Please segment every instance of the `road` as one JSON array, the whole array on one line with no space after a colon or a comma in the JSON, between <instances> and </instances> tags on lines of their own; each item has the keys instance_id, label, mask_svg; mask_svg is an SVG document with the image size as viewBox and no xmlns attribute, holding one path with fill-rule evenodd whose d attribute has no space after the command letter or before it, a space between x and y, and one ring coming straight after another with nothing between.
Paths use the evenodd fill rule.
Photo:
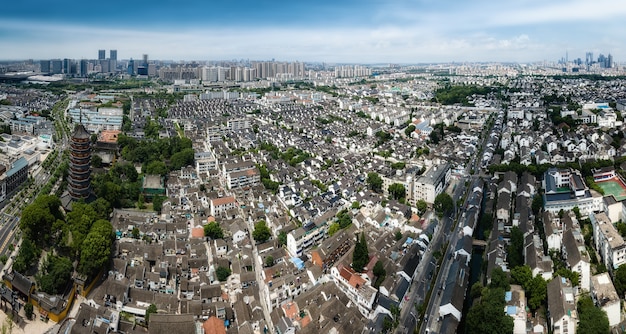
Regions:
<instances>
[{"instance_id":1,"label":"road","mask_svg":"<svg viewBox=\"0 0 626 334\"><path fill-rule=\"evenodd\" d=\"M58 110L55 116L61 120L54 125L59 125L62 136L58 141L56 150L58 153L54 159L49 165L49 171L42 168L31 168L30 176L33 182L28 181L25 186L15 193L8 201L0 210L0 255L5 255L10 256L10 250L9 245L16 244L15 240L18 229L20 215L23 208L31 203L36 199L44 185L48 182L53 172L62 162L63 156L63 152L67 146L68 138L64 116L68 107L63 110Z\"/></svg>"},{"instance_id":2,"label":"road","mask_svg":"<svg viewBox=\"0 0 626 334\"><path fill-rule=\"evenodd\" d=\"M454 213L443 217L440 223L440 227L435 233L429 246L423 255L416 271L416 275L413 280L409 292L408 301L405 302L402 308L399 321L400 325L395 333L413 333L416 326L419 320L417 311L415 307L425 302L428 292L431 288L432 278L437 276L437 259L434 258L434 253L441 249L450 236L450 231L453 225L454 220ZM463 186L457 186L452 195L455 204L457 199L461 198L466 189L464 185L465 178L461 178L459 184Z\"/></svg>"}]
</instances>

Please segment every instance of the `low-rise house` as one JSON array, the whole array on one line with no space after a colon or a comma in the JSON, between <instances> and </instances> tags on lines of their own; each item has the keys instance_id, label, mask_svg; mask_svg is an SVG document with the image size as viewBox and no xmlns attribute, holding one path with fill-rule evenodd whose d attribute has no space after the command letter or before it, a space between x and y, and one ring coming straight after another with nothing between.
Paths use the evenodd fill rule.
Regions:
<instances>
[{"instance_id":1,"label":"low-rise house","mask_svg":"<svg viewBox=\"0 0 626 334\"><path fill-rule=\"evenodd\" d=\"M621 316L620 299L608 273L601 273L603 274L594 275L591 280L592 284L591 296L597 306L607 313L609 322L609 326L613 327L618 325L621 321Z\"/></svg>"},{"instance_id":2,"label":"low-rise house","mask_svg":"<svg viewBox=\"0 0 626 334\"><path fill-rule=\"evenodd\" d=\"M548 312L549 316L548 319L551 332L555 334L575 334L577 328L578 318L576 309L575 290L571 285L570 281L563 277L557 276L548 283L547 288Z\"/></svg>"},{"instance_id":3,"label":"low-rise house","mask_svg":"<svg viewBox=\"0 0 626 334\"><path fill-rule=\"evenodd\" d=\"M579 282L581 289L589 291L590 287L590 278L591 274L590 263L590 259L586 249L583 236L579 229L567 229L564 234L562 252L563 257L569 269L575 272L579 273Z\"/></svg>"},{"instance_id":4,"label":"low-rise house","mask_svg":"<svg viewBox=\"0 0 626 334\"><path fill-rule=\"evenodd\" d=\"M367 317L374 308L374 305L377 294L377 290L371 286L370 282L347 265L341 263L331 268L331 275L336 284L354 303L362 314Z\"/></svg>"}]
</instances>

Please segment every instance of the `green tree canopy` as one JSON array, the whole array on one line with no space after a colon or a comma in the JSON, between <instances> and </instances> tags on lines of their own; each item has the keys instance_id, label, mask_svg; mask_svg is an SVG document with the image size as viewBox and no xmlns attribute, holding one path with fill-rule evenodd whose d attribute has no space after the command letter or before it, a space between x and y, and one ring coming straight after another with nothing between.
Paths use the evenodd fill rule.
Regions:
<instances>
[{"instance_id":1,"label":"green tree canopy","mask_svg":"<svg viewBox=\"0 0 626 334\"><path fill-rule=\"evenodd\" d=\"M428 205L427 202L422 199L419 199L416 204L418 212L421 214L422 214L428 209Z\"/></svg>"},{"instance_id":2,"label":"green tree canopy","mask_svg":"<svg viewBox=\"0 0 626 334\"><path fill-rule=\"evenodd\" d=\"M626 264L622 264L615 270L614 274L614 278L613 280L616 291L617 292L619 296L623 296L626 292Z\"/></svg>"},{"instance_id":3,"label":"green tree canopy","mask_svg":"<svg viewBox=\"0 0 626 334\"><path fill-rule=\"evenodd\" d=\"M231 274L231 270L228 268L221 266L220 266L216 269L216 273L217 279L221 282L225 282L227 279Z\"/></svg>"},{"instance_id":4,"label":"green tree canopy","mask_svg":"<svg viewBox=\"0 0 626 334\"><path fill-rule=\"evenodd\" d=\"M274 258L270 255L265 258L265 265L266 267L270 267L274 265Z\"/></svg>"},{"instance_id":5,"label":"green tree canopy","mask_svg":"<svg viewBox=\"0 0 626 334\"><path fill-rule=\"evenodd\" d=\"M489 334L512 333L514 325L513 318L509 316L503 311L505 307L504 290L501 288L484 289L485 292L482 297L480 303L473 305L470 309L466 321L467 332L470 334Z\"/></svg>"},{"instance_id":6,"label":"green tree canopy","mask_svg":"<svg viewBox=\"0 0 626 334\"><path fill-rule=\"evenodd\" d=\"M151 314L157 313L157 308L155 304L150 304L146 311L145 318L146 323L149 324L149 319Z\"/></svg>"},{"instance_id":7,"label":"green tree canopy","mask_svg":"<svg viewBox=\"0 0 626 334\"><path fill-rule=\"evenodd\" d=\"M280 245L282 246L286 246L287 244L287 235L285 231L280 231L277 237L278 240Z\"/></svg>"},{"instance_id":8,"label":"green tree canopy","mask_svg":"<svg viewBox=\"0 0 626 334\"><path fill-rule=\"evenodd\" d=\"M219 239L223 238L223 231L219 224L215 221L209 223L204 226L204 235L212 239Z\"/></svg>"},{"instance_id":9,"label":"green tree canopy","mask_svg":"<svg viewBox=\"0 0 626 334\"><path fill-rule=\"evenodd\" d=\"M21 246L13 264L12 269L22 274L26 274L29 269L36 263L39 257L40 253L40 249L37 248L36 244L27 238L23 238Z\"/></svg>"},{"instance_id":10,"label":"green tree canopy","mask_svg":"<svg viewBox=\"0 0 626 334\"><path fill-rule=\"evenodd\" d=\"M369 261L369 253L365 237L363 231L355 246L353 253L353 257L352 268L357 272L363 272L364 268Z\"/></svg>"},{"instance_id":11,"label":"green tree canopy","mask_svg":"<svg viewBox=\"0 0 626 334\"><path fill-rule=\"evenodd\" d=\"M523 232L515 225L511 230L511 242L508 248L507 256L508 262L510 267L513 268L524 265L523 248L524 239Z\"/></svg>"},{"instance_id":12,"label":"green tree canopy","mask_svg":"<svg viewBox=\"0 0 626 334\"><path fill-rule=\"evenodd\" d=\"M51 195L40 195L34 202L26 207L22 212L20 223L20 228L24 236L37 244L44 244L50 241L52 225L58 220L62 220L63 216L59 209L61 204L58 197Z\"/></svg>"},{"instance_id":13,"label":"green tree canopy","mask_svg":"<svg viewBox=\"0 0 626 334\"><path fill-rule=\"evenodd\" d=\"M579 320L577 329L577 333L582 334L586 334L609 333L610 331L608 317L605 311L595 306L592 299L587 295L586 295L579 298L577 305Z\"/></svg>"},{"instance_id":14,"label":"green tree canopy","mask_svg":"<svg viewBox=\"0 0 626 334\"><path fill-rule=\"evenodd\" d=\"M371 172L367 174L366 184L367 182L369 189L373 190L372 191L380 193L382 189L383 180L382 179L378 174L374 172Z\"/></svg>"},{"instance_id":15,"label":"green tree canopy","mask_svg":"<svg viewBox=\"0 0 626 334\"><path fill-rule=\"evenodd\" d=\"M91 230L84 240L77 271L83 275L90 276L97 273L109 261L111 254L111 249L113 242L113 230L111 225L108 221L102 220L97 220L94 224Z\"/></svg>"},{"instance_id":16,"label":"green tree canopy","mask_svg":"<svg viewBox=\"0 0 626 334\"><path fill-rule=\"evenodd\" d=\"M442 214L454 208L454 204L452 199L450 195L445 192L442 192L442 193L436 196L434 202L433 207L437 213L441 215Z\"/></svg>"},{"instance_id":17,"label":"green tree canopy","mask_svg":"<svg viewBox=\"0 0 626 334\"><path fill-rule=\"evenodd\" d=\"M506 291L510 290L509 277L508 279L507 273L505 273L498 265L492 272L491 277L491 281L489 287L493 289L497 288L501 288L502 290Z\"/></svg>"},{"instance_id":18,"label":"green tree canopy","mask_svg":"<svg viewBox=\"0 0 626 334\"><path fill-rule=\"evenodd\" d=\"M391 197L396 200L399 200L406 197L406 190L403 184L399 183L394 183L389 186L388 190Z\"/></svg>"},{"instance_id":19,"label":"green tree canopy","mask_svg":"<svg viewBox=\"0 0 626 334\"><path fill-rule=\"evenodd\" d=\"M61 294L70 283L72 274L74 270L72 262L69 258L56 256L49 254L44 262L45 262L36 278L40 290L52 295Z\"/></svg>"},{"instance_id":20,"label":"green tree canopy","mask_svg":"<svg viewBox=\"0 0 626 334\"><path fill-rule=\"evenodd\" d=\"M270 239L270 238L272 234L270 229L267 225L267 224L264 220L260 220L255 224L254 229L252 235L255 241L261 243L265 242Z\"/></svg>"}]
</instances>

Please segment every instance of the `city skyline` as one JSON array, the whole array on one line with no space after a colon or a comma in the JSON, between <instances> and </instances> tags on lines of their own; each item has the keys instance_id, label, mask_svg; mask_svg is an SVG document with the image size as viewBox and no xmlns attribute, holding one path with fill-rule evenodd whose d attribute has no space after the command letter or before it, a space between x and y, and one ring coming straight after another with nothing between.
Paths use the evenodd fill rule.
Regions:
<instances>
[{"instance_id":1,"label":"city skyline","mask_svg":"<svg viewBox=\"0 0 626 334\"><path fill-rule=\"evenodd\" d=\"M470 3L458 1L439 2L431 0L378 2L349 0L339 3L324 1L314 3L249 1L242 1L234 8L224 3L208 4L198 1L188 2L186 6L163 4L159 6L143 1L133 3L132 7L111 6L111 12L82 10L74 1L62 1L51 7L41 0L38 4L14 2L7 4L0 17L0 59L96 58L98 49L118 49L118 59L138 58L147 53L153 59L179 60L260 59L367 63L397 63L497 61L528 62L561 59L567 51L570 59L585 58L585 52L612 54L617 63L625 58L626 50L620 42L620 19L626 18L626 6L606 0L591 3L587 1L554 1L549 3L533 0L518 1L512 4L484 0Z\"/></svg>"}]
</instances>

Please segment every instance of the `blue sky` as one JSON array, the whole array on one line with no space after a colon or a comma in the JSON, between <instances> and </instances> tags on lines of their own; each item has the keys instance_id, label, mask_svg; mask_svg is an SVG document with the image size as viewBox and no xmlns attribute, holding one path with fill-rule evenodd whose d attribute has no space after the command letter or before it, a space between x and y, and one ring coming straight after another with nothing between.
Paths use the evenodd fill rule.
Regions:
<instances>
[{"instance_id":1,"label":"blue sky","mask_svg":"<svg viewBox=\"0 0 626 334\"><path fill-rule=\"evenodd\" d=\"M611 0L384 0L250 1L152 1L138 0L125 2L43 1L9 1L0 10L0 59L96 58L98 49L118 49L118 59L139 58L146 52L153 59L183 60L264 59L337 62L382 63L396 63L486 61L511 61L524 62L560 59L568 49L570 58L584 57L586 51L594 51L594 56L611 53L618 63L626 58L625 36L626 2Z\"/></svg>"}]
</instances>

